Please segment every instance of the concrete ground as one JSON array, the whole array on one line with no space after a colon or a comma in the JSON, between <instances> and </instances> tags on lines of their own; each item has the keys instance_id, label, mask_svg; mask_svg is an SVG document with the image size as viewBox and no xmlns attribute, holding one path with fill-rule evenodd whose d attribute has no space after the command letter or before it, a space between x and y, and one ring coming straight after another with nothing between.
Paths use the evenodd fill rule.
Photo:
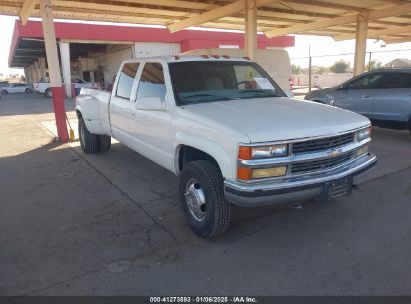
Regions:
<instances>
[{"instance_id":1,"label":"concrete ground","mask_svg":"<svg viewBox=\"0 0 411 304\"><path fill-rule=\"evenodd\" d=\"M408 132L374 128L372 150L380 158L377 167L358 180L359 188L351 196L327 203L310 202L305 204L303 209L297 210L282 206L247 209L234 208L232 225L224 235L212 240L203 240L193 234L184 221L177 197L177 177L117 142L107 154L86 155L81 152L77 143L61 145L54 142L52 133L45 127L53 118L50 100L38 95L7 95L0 100L0 295L16 296L23 295L293 295L411 295L411 138ZM73 100L67 100L67 108L70 118L75 118Z\"/></svg>"}]
</instances>

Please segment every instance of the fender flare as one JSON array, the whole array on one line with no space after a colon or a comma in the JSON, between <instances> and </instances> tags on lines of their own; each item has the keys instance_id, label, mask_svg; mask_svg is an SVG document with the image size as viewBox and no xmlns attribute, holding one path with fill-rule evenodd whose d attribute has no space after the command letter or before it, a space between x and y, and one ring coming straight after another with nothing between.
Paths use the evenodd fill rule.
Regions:
<instances>
[{"instance_id":1,"label":"fender flare","mask_svg":"<svg viewBox=\"0 0 411 304\"><path fill-rule=\"evenodd\" d=\"M233 167L232 158L226 149L217 143L208 139L201 138L193 134L187 133L177 133L175 140L173 144L174 152L174 169L176 174L179 175L180 173L179 164L180 148L185 145L199 150L209 155L215 159L219 167L224 178L233 178Z\"/></svg>"}]
</instances>

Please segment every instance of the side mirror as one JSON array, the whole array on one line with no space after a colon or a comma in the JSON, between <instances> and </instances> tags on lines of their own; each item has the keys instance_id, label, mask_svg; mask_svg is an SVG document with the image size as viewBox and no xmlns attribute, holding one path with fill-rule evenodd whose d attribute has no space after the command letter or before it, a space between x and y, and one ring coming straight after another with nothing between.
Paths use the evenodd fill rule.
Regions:
<instances>
[{"instance_id":1,"label":"side mirror","mask_svg":"<svg viewBox=\"0 0 411 304\"><path fill-rule=\"evenodd\" d=\"M144 97L146 98L141 98L137 100L136 101L135 108L138 110L157 111L164 111L165 109L165 103L163 102L162 101L160 97Z\"/></svg>"}]
</instances>

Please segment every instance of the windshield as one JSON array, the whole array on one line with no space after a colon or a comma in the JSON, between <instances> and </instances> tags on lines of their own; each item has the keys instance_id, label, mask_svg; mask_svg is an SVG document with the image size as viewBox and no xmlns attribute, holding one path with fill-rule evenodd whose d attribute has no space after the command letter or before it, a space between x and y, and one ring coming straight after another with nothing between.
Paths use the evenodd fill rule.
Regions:
<instances>
[{"instance_id":1,"label":"windshield","mask_svg":"<svg viewBox=\"0 0 411 304\"><path fill-rule=\"evenodd\" d=\"M225 100L242 99L285 96L284 92L278 86L262 68L255 63L251 62L237 61L213 61L199 61L177 62L169 63L169 69L177 105L183 105L195 103L211 102Z\"/></svg>"}]
</instances>

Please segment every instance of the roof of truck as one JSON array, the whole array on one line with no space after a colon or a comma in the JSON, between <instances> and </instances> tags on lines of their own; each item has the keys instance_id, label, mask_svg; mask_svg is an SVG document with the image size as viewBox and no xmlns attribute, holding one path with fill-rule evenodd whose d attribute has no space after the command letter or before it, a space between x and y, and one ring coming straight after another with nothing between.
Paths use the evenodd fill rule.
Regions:
<instances>
[{"instance_id":1,"label":"roof of truck","mask_svg":"<svg viewBox=\"0 0 411 304\"><path fill-rule=\"evenodd\" d=\"M251 60L247 57L230 57L226 55L178 55L174 56L166 56L148 57L138 58L126 60L125 62L151 61L149 60L157 61L164 60L168 62L177 62L200 61L211 61L209 60L218 61L239 61L250 62Z\"/></svg>"}]
</instances>

